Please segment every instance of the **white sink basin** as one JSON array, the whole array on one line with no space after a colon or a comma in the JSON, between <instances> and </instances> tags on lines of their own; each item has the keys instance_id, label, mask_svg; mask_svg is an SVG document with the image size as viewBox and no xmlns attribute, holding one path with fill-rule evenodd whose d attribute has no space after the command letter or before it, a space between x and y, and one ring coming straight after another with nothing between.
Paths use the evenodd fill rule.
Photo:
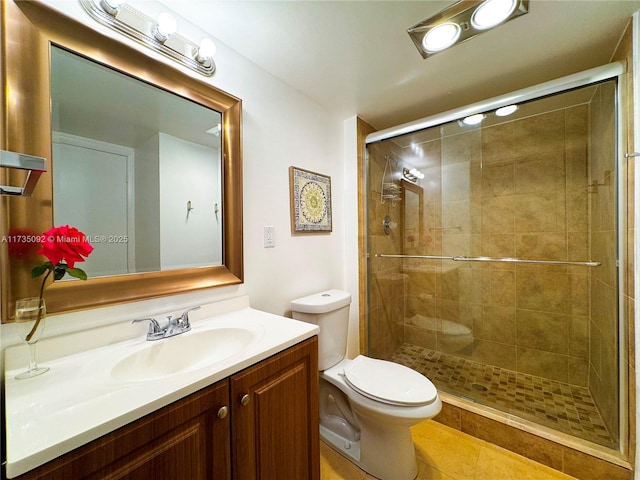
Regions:
<instances>
[{"instance_id":1,"label":"white sink basin","mask_svg":"<svg viewBox=\"0 0 640 480\"><path fill-rule=\"evenodd\" d=\"M245 328L216 328L197 332L193 331L165 339L146 343L145 347L125 357L114 365L111 374L114 379L122 381L149 381L181 373L190 372L226 359L240 352L254 341L257 336L255 332Z\"/></svg>"}]
</instances>

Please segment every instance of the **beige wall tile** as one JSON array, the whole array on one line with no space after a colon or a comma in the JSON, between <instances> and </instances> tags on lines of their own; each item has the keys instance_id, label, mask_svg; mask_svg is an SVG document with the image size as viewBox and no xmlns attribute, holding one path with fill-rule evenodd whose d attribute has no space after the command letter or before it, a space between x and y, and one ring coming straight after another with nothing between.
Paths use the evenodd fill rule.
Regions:
<instances>
[{"instance_id":1,"label":"beige wall tile","mask_svg":"<svg viewBox=\"0 0 640 480\"><path fill-rule=\"evenodd\" d=\"M564 134L565 130L564 119L564 110L560 110L527 118L514 122L514 134L513 151L517 157L523 156L538 155L542 153L549 152L560 151L564 150Z\"/></svg>"},{"instance_id":2,"label":"beige wall tile","mask_svg":"<svg viewBox=\"0 0 640 480\"><path fill-rule=\"evenodd\" d=\"M516 141L513 121L503 124L488 128L482 129L482 160L484 165L504 162L513 158L513 152L515 147Z\"/></svg>"},{"instance_id":3,"label":"beige wall tile","mask_svg":"<svg viewBox=\"0 0 640 480\"><path fill-rule=\"evenodd\" d=\"M518 346L560 354L564 355L568 355L568 348L571 323L571 316L551 313L525 310L516 310L516 320L517 332L516 343Z\"/></svg>"},{"instance_id":4,"label":"beige wall tile","mask_svg":"<svg viewBox=\"0 0 640 480\"><path fill-rule=\"evenodd\" d=\"M582 480L631 480L633 476L632 472L629 470L585 454L569 448L564 448L564 460L563 471Z\"/></svg>"},{"instance_id":5,"label":"beige wall tile","mask_svg":"<svg viewBox=\"0 0 640 480\"><path fill-rule=\"evenodd\" d=\"M515 345L516 332L515 315L515 307L488 306L483 306L482 315L474 324L473 332L475 337L479 339Z\"/></svg>"},{"instance_id":6,"label":"beige wall tile","mask_svg":"<svg viewBox=\"0 0 640 480\"><path fill-rule=\"evenodd\" d=\"M522 372L567 383L568 383L568 357L564 355L522 347L517 347L517 369Z\"/></svg>"},{"instance_id":7,"label":"beige wall tile","mask_svg":"<svg viewBox=\"0 0 640 480\"><path fill-rule=\"evenodd\" d=\"M566 260L568 255L568 238L566 233L543 232L545 233L534 233L516 234L516 257L525 259L562 260Z\"/></svg>"},{"instance_id":8,"label":"beige wall tile","mask_svg":"<svg viewBox=\"0 0 640 480\"><path fill-rule=\"evenodd\" d=\"M481 449L476 470L476 479L501 479L534 480L572 480L572 476L561 474L551 468L532 461L510 452L504 450L497 447L492 446Z\"/></svg>"},{"instance_id":9,"label":"beige wall tile","mask_svg":"<svg viewBox=\"0 0 640 480\"><path fill-rule=\"evenodd\" d=\"M462 431L469 434L497 445L558 470L562 471L562 449L556 444L535 435L488 418L466 411L461 411Z\"/></svg>"},{"instance_id":10,"label":"beige wall tile","mask_svg":"<svg viewBox=\"0 0 640 480\"><path fill-rule=\"evenodd\" d=\"M536 154L529 157L519 157L515 165L514 175L515 181L515 194L539 194L549 192L553 193L565 190L565 183L564 148L544 154Z\"/></svg>"}]
</instances>

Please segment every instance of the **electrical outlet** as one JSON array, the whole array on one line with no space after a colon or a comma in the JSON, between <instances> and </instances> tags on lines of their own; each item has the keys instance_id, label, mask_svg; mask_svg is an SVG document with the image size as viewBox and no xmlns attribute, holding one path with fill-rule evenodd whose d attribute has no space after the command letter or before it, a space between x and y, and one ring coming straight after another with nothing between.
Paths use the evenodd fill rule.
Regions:
<instances>
[{"instance_id":1,"label":"electrical outlet","mask_svg":"<svg viewBox=\"0 0 640 480\"><path fill-rule=\"evenodd\" d=\"M271 226L264 226L264 248L274 248L275 246L275 227Z\"/></svg>"}]
</instances>

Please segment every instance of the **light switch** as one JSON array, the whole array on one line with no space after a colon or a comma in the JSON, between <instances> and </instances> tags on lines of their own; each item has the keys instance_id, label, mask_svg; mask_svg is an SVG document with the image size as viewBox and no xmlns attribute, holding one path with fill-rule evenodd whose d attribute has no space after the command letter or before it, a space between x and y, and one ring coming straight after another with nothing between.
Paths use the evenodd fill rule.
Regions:
<instances>
[{"instance_id":1,"label":"light switch","mask_svg":"<svg viewBox=\"0 0 640 480\"><path fill-rule=\"evenodd\" d=\"M264 248L274 248L275 246L275 227L271 226L265 226L264 229Z\"/></svg>"}]
</instances>

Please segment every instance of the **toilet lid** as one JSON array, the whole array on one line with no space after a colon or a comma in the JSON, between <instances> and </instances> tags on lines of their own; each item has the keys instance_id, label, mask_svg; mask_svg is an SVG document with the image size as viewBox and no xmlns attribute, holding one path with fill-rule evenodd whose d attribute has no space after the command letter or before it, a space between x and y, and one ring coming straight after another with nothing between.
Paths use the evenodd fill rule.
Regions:
<instances>
[{"instance_id":1,"label":"toilet lid","mask_svg":"<svg viewBox=\"0 0 640 480\"><path fill-rule=\"evenodd\" d=\"M373 399L386 403L395 405L414 406L431 403L437 396L437 390L430 380L414 370L402 365L387 361L362 356L358 356L344 367L344 377L347 383L359 393Z\"/></svg>"}]
</instances>

